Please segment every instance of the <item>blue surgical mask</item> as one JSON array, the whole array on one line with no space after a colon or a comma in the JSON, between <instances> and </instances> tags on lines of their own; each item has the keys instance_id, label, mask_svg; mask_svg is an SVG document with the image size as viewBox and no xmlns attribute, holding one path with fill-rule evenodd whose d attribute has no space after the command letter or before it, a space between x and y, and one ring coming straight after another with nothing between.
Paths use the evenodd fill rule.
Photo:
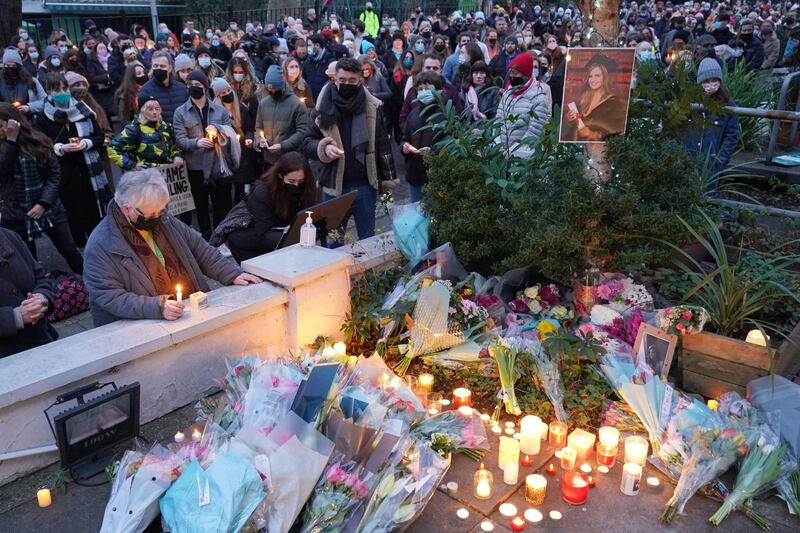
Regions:
<instances>
[{"instance_id":1,"label":"blue surgical mask","mask_svg":"<svg viewBox=\"0 0 800 533\"><path fill-rule=\"evenodd\" d=\"M38 60L39 56L39 53L37 52L31 52L29 55L32 60Z\"/></svg>"},{"instance_id":2,"label":"blue surgical mask","mask_svg":"<svg viewBox=\"0 0 800 533\"><path fill-rule=\"evenodd\" d=\"M417 100L421 103L427 105L433 102L434 98L433 91L429 89L423 89L417 93Z\"/></svg>"},{"instance_id":3,"label":"blue surgical mask","mask_svg":"<svg viewBox=\"0 0 800 533\"><path fill-rule=\"evenodd\" d=\"M212 48L213 47L219 47L220 45L220 41L217 39L215 39L211 41Z\"/></svg>"},{"instance_id":4,"label":"blue surgical mask","mask_svg":"<svg viewBox=\"0 0 800 533\"><path fill-rule=\"evenodd\" d=\"M539 70L536 68L534 68L532 72L532 76L534 80L538 80L539 76Z\"/></svg>"},{"instance_id":5,"label":"blue surgical mask","mask_svg":"<svg viewBox=\"0 0 800 533\"><path fill-rule=\"evenodd\" d=\"M213 36L213 32L207 32L206 35L207 39L211 40Z\"/></svg>"},{"instance_id":6,"label":"blue surgical mask","mask_svg":"<svg viewBox=\"0 0 800 533\"><path fill-rule=\"evenodd\" d=\"M408 69L412 67L413 65L413 60L409 59L404 59L403 62L403 66Z\"/></svg>"},{"instance_id":7,"label":"blue surgical mask","mask_svg":"<svg viewBox=\"0 0 800 533\"><path fill-rule=\"evenodd\" d=\"M57 56L53 56L52 58L51 56L50 62L51 66L57 68L61 66L61 60Z\"/></svg>"},{"instance_id":8,"label":"blue surgical mask","mask_svg":"<svg viewBox=\"0 0 800 533\"><path fill-rule=\"evenodd\" d=\"M466 58L462 57L464 56L459 55L458 58L458 62L459 64L463 64L466 63Z\"/></svg>"},{"instance_id":9,"label":"blue surgical mask","mask_svg":"<svg viewBox=\"0 0 800 533\"><path fill-rule=\"evenodd\" d=\"M20 36L23 40L27 40L29 38L29 34L26 32L24 32L20 34Z\"/></svg>"},{"instance_id":10,"label":"blue surgical mask","mask_svg":"<svg viewBox=\"0 0 800 533\"><path fill-rule=\"evenodd\" d=\"M649 51L644 51L640 53L639 58L642 61L651 61L653 58L652 53Z\"/></svg>"},{"instance_id":11,"label":"blue surgical mask","mask_svg":"<svg viewBox=\"0 0 800 533\"><path fill-rule=\"evenodd\" d=\"M732 53L733 57L740 57L743 55L744 51L744 50L739 49L735 49Z\"/></svg>"},{"instance_id":12,"label":"blue surgical mask","mask_svg":"<svg viewBox=\"0 0 800 533\"><path fill-rule=\"evenodd\" d=\"M211 61L210 57L205 56L198 59L198 63L201 67L206 68L207 68L211 65Z\"/></svg>"},{"instance_id":13,"label":"blue surgical mask","mask_svg":"<svg viewBox=\"0 0 800 533\"><path fill-rule=\"evenodd\" d=\"M423 43L417 43L415 46L415 51L418 53L423 53L425 48Z\"/></svg>"},{"instance_id":14,"label":"blue surgical mask","mask_svg":"<svg viewBox=\"0 0 800 533\"><path fill-rule=\"evenodd\" d=\"M233 76L234 80L238 82L240 82L244 80L245 76L243 73L234 73Z\"/></svg>"},{"instance_id":15,"label":"blue surgical mask","mask_svg":"<svg viewBox=\"0 0 800 533\"><path fill-rule=\"evenodd\" d=\"M59 48L61 54L63 55L67 53L69 49L67 48L69 47L64 46Z\"/></svg>"}]
</instances>

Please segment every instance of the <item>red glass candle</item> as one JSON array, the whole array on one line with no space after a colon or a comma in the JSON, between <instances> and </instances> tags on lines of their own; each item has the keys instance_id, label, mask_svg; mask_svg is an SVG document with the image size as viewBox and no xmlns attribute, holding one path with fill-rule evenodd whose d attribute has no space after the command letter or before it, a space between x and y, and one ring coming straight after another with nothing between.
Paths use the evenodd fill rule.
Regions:
<instances>
[{"instance_id":1,"label":"red glass candle","mask_svg":"<svg viewBox=\"0 0 800 533\"><path fill-rule=\"evenodd\" d=\"M587 500L589 485L588 476L579 471L568 471L564 473L562 480L562 496L565 501L572 505L582 505Z\"/></svg>"},{"instance_id":2,"label":"red glass candle","mask_svg":"<svg viewBox=\"0 0 800 533\"><path fill-rule=\"evenodd\" d=\"M533 465L533 461L529 455L524 455L521 460L521 465L525 467L529 467Z\"/></svg>"},{"instance_id":3,"label":"red glass candle","mask_svg":"<svg viewBox=\"0 0 800 533\"><path fill-rule=\"evenodd\" d=\"M456 388L453 392L453 409L456 410L463 406L471 407L472 403L471 394L471 390L464 388Z\"/></svg>"},{"instance_id":4,"label":"red glass candle","mask_svg":"<svg viewBox=\"0 0 800 533\"><path fill-rule=\"evenodd\" d=\"M603 465L611 467L615 464L618 448L602 444L598 444L596 448L596 460L598 465Z\"/></svg>"},{"instance_id":5,"label":"red glass candle","mask_svg":"<svg viewBox=\"0 0 800 533\"><path fill-rule=\"evenodd\" d=\"M590 488L594 488L596 485L595 481L593 477L594 476L589 475L588 478L588 483Z\"/></svg>"},{"instance_id":6,"label":"red glass candle","mask_svg":"<svg viewBox=\"0 0 800 533\"><path fill-rule=\"evenodd\" d=\"M511 527L512 531L518 532L523 531L525 526L525 522L523 518L519 516L517 516L511 520Z\"/></svg>"},{"instance_id":7,"label":"red glass candle","mask_svg":"<svg viewBox=\"0 0 800 533\"><path fill-rule=\"evenodd\" d=\"M546 473L549 475L555 475L557 470L554 464L552 463L551 463L547 466L546 471Z\"/></svg>"}]
</instances>

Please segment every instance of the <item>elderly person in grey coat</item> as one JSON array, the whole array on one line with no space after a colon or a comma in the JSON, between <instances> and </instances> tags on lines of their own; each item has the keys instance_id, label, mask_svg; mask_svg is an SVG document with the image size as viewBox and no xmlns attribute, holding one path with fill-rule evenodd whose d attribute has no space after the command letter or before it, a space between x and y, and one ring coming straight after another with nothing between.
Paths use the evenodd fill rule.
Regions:
<instances>
[{"instance_id":1,"label":"elderly person in grey coat","mask_svg":"<svg viewBox=\"0 0 800 533\"><path fill-rule=\"evenodd\" d=\"M204 275L226 285L245 285L261 282L259 278L242 272L235 264L224 257L194 230L167 212L169 193L164 179L157 169L149 169L125 173L118 183L114 199L109 205L108 213L91 235L85 250L84 280L89 292L92 316L96 327L121 319L158 319L175 320L183 315L184 303L169 299L179 284L185 296L197 291L209 291Z\"/></svg>"}]
</instances>

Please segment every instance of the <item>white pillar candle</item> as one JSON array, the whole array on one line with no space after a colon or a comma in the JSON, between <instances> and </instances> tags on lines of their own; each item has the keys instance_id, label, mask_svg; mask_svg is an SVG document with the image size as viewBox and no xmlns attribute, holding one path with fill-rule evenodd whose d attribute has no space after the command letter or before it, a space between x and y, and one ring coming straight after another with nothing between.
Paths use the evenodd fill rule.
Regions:
<instances>
[{"instance_id":1,"label":"white pillar candle","mask_svg":"<svg viewBox=\"0 0 800 533\"><path fill-rule=\"evenodd\" d=\"M498 460L498 467L504 471L506 466L509 463L519 464L520 446L518 441L512 438L504 436L500 438Z\"/></svg>"},{"instance_id":2,"label":"white pillar candle","mask_svg":"<svg viewBox=\"0 0 800 533\"><path fill-rule=\"evenodd\" d=\"M504 482L509 485L514 485L518 482L519 468L519 462L506 462L504 470Z\"/></svg>"},{"instance_id":3,"label":"white pillar candle","mask_svg":"<svg viewBox=\"0 0 800 533\"><path fill-rule=\"evenodd\" d=\"M649 442L645 439L638 436L632 436L625 439L624 460L625 463L634 463L641 466L645 466L648 454Z\"/></svg>"},{"instance_id":4,"label":"white pillar candle","mask_svg":"<svg viewBox=\"0 0 800 533\"><path fill-rule=\"evenodd\" d=\"M520 449L523 454L530 455L535 455L539 453L541 444L540 434L542 423L541 419L536 416L529 415L522 418L520 424Z\"/></svg>"},{"instance_id":5,"label":"white pillar candle","mask_svg":"<svg viewBox=\"0 0 800 533\"><path fill-rule=\"evenodd\" d=\"M515 505L511 503L503 503L498 508L499 512L504 516L508 517L512 517L517 515L517 509Z\"/></svg>"},{"instance_id":6,"label":"white pillar candle","mask_svg":"<svg viewBox=\"0 0 800 533\"><path fill-rule=\"evenodd\" d=\"M638 495L642 472L642 468L639 464L633 463L626 463L623 468L623 470L620 487L621 492L626 495L633 496Z\"/></svg>"},{"instance_id":7,"label":"white pillar candle","mask_svg":"<svg viewBox=\"0 0 800 533\"><path fill-rule=\"evenodd\" d=\"M174 435L174 439L175 443L183 443L185 439L185 434L180 431L179 431Z\"/></svg>"},{"instance_id":8,"label":"white pillar candle","mask_svg":"<svg viewBox=\"0 0 800 533\"><path fill-rule=\"evenodd\" d=\"M176 301L180 302L183 298L182 297L182 288L180 284L179 283L176 287Z\"/></svg>"},{"instance_id":9,"label":"white pillar candle","mask_svg":"<svg viewBox=\"0 0 800 533\"><path fill-rule=\"evenodd\" d=\"M542 421L540 429L540 437L543 441L548 439L549 429L549 425L545 423Z\"/></svg>"},{"instance_id":10,"label":"white pillar candle","mask_svg":"<svg viewBox=\"0 0 800 533\"><path fill-rule=\"evenodd\" d=\"M37 491L37 498L38 506L41 508L49 507L52 503L51 491L47 488L42 488Z\"/></svg>"}]
</instances>

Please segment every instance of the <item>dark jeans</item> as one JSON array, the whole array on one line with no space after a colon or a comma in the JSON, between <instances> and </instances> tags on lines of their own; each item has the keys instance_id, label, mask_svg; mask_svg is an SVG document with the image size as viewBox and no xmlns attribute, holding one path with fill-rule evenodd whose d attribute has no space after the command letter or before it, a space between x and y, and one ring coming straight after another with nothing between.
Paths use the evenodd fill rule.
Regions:
<instances>
[{"instance_id":1,"label":"dark jeans","mask_svg":"<svg viewBox=\"0 0 800 533\"><path fill-rule=\"evenodd\" d=\"M232 207L232 184L219 182L205 186L202 170L189 170L188 174L199 225L200 231L204 238L208 239L212 231L225 217ZM209 211L209 197L211 201L211 208Z\"/></svg>"},{"instance_id":2,"label":"dark jeans","mask_svg":"<svg viewBox=\"0 0 800 533\"><path fill-rule=\"evenodd\" d=\"M74 243L80 247L85 246L89 236L102 219L100 210L106 207L107 200L104 195L99 201L88 177L80 175L68 180L62 179L59 196L66 211L69 225Z\"/></svg>"},{"instance_id":3,"label":"dark jeans","mask_svg":"<svg viewBox=\"0 0 800 533\"><path fill-rule=\"evenodd\" d=\"M45 233L50 239L58 251L68 263L70 269L78 275L82 275L83 271L83 259L74 241L69 225L65 222L61 222L45 229ZM38 259L36 244L36 240L28 240L27 231L23 228L16 227L10 228L18 234L26 244L34 257Z\"/></svg>"},{"instance_id":4,"label":"dark jeans","mask_svg":"<svg viewBox=\"0 0 800 533\"><path fill-rule=\"evenodd\" d=\"M347 194L352 191L357 191L358 194L350 211L345 218L341 230L342 234L346 230L347 224L351 216L354 217L357 233L359 240L374 236L375 228L375 213L377 198L377 192L370 184L354 187L343 187L341 195ZM332 200L335 197L325 194L324 201Z\"/></svg>"}]
</instances>

